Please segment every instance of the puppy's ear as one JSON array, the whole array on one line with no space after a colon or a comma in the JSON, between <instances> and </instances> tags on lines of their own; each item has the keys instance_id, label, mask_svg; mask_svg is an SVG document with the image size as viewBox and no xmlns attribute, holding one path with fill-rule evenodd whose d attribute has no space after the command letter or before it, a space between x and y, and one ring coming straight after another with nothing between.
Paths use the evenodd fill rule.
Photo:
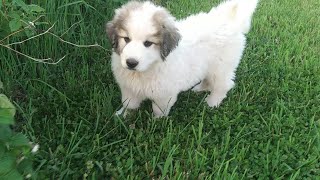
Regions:
<instances>
[{"instance_id":1,"label":"puppy's ear","mask_svg":"<svg viewBox=\"0 0 320 180\"><path fill-rule=\"evenodd\" d=\"M168 25L164 25L163 28L162 41L160 45L160 50L161 56L163 60L177 47L179 42L181 38L181 37L180 33L179 33L177 28L172 24L166 24Z\"/></svg>"},{"instance_id":2,"label":"puppy's ear","mask_svg":"<svg viewBox=\"0 0 320 180\"><path fill-rule=\"evenodd\" d=\"M107 23L106 26L106 32L108 37L112 44L112 48L114 48L114 49L117 53L118 45L118 36L116 32L116 28L114 23L115 22L111 21Z\"/></svg>"},{"instance_id":3,"label":"puppy's ear","mask_svg":"<svg viewBox=\"0 0 320 180\"><path fill-rule=\"evenodd\" d=\"M174 18L170 15L168 11L167 11L163 9L154 14L154 19L156 23L156 26L158 29L161 41L160 44L160 53L163 60L177 47L181 38L181 36L177 28L175 27L174 22Z\"/></svg>"}]
</instances>

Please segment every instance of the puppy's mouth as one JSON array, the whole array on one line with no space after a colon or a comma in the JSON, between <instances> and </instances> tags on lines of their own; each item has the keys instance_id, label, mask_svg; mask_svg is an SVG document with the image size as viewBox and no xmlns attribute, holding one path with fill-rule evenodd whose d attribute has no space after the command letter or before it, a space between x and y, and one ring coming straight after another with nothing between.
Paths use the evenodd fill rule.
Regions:
<instances>
[{"instance_id":1,"label":"puppy's mouth","mask_svg":"<svg viewBox=\"0 0 320 180\"><path fill-rule=\"evenodd\" d=\"M136 71L136 68L132 68L128 67L126 68L131 71Z\"/></svg>"}]
</instances>

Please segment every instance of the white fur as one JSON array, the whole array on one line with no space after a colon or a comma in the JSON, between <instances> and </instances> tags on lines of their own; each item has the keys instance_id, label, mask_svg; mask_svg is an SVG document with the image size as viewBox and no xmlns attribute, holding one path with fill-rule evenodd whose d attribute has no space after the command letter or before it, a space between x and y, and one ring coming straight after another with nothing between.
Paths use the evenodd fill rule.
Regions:
<instances>
[{"instance_id":1,"label":"white fur","mask_svg":"<svg viewBox=\"0 0 320 180\"><path fill-rule=\"evenodd\" d=\"M148 48L143 46L143 42L148 39L147 36L155 32L157 28L153 27L152 16L156 11L163 10L162 7L156 6L149 2L145 2L142 9L131 13L128 20L128 31L126 35L131 38L131 42L125 47L120 55L116 53L112 53L112 69L115 77L121 89L123 106L117 113L122 113L126 109L134 109L138 108L141 102L146 99L152 99L152 103L153 111L156 117L166 116L177 99L178 94L189 89L199 82L203 81L193 89L199 91L206 90L211 92L206 101L210 107L218 107L229 91L234 85L235 72L241 58L245 45L246 40L244 34L248 32L250 27L251 17L257 5L257 0L232 0L224 2L207 13L200 13L179 21L172 20L181 35L181 39L177 47L168 55L164 61L161 59L159 48L155 45ZM139 64L135 70L131 70L127 69L126 58L135 58L139 60ZM120 40L120 45L125 45L124 40Z\"/></svg>"}]
</instances>

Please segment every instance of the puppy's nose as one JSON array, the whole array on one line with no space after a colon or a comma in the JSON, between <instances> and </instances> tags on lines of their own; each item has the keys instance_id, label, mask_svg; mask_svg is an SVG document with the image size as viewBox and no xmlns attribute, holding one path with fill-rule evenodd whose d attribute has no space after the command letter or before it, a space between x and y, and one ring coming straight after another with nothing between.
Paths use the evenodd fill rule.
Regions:
<instances>
[{"instance_id":1,"label":"puppy's nose","mask_svg":"<svg viewBox=\"0 0 320 180\"><path fill-rule=\"evenodd\" d=\"M139 62L136 60L132 58L130 58L126 60L126 63L129 69L131 69L135 68L138 64Z\"/></svg>"}]
</instances>

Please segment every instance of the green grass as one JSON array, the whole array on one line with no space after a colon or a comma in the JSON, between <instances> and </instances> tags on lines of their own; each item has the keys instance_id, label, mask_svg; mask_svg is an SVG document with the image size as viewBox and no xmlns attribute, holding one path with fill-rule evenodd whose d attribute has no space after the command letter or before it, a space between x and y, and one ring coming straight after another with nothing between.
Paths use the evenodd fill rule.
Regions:
<instances>
[{"instance_id":1,"label":"green grass","mask_svg":"<svg viewBox=\"0 0 320 180\"><path fill-rule=\"evenodd\" d=\"M63 43L47 35L15 47L24 53L37 57L53 57L57 59L67 54L67 58L57 65L48 65L37 63L0 47L0 78L4 85L4 93L11 97L18 109L17 124L16 129L23 132L33 141L40 144L40 151L36 155L35 166L39 179L49 178L54 179L60 178L77 179L86 175L90 178L141 179L161 178L178 179L212 178L221 179L318 179L320 175L320 60L320 2L316 0L261 0L253 21L253 26L248 36L248 43L241 63L237 71L236 86L218 109L210 109L204 101L205 94L196 94L188 91L180 95L168 118L152 119L150 102L146 102L141 109L126 119L115 117L114 113L120 106L120 92L112 75L110 67L110 52L97 48L77 48ZM119 3L106 0L88 0L84 1L63 0L41 3L46 9L48 22L56 23L53 33L60 35L73 26L62 38L80 44L92 44L97 43L110 50L104 29L105 22L112 17L114 8L119 7ZM162 4L168 8L176 17L181 18L196 12L209 10L219 0L185 1L163 1Z\"/></svg>"}]
</instances>

